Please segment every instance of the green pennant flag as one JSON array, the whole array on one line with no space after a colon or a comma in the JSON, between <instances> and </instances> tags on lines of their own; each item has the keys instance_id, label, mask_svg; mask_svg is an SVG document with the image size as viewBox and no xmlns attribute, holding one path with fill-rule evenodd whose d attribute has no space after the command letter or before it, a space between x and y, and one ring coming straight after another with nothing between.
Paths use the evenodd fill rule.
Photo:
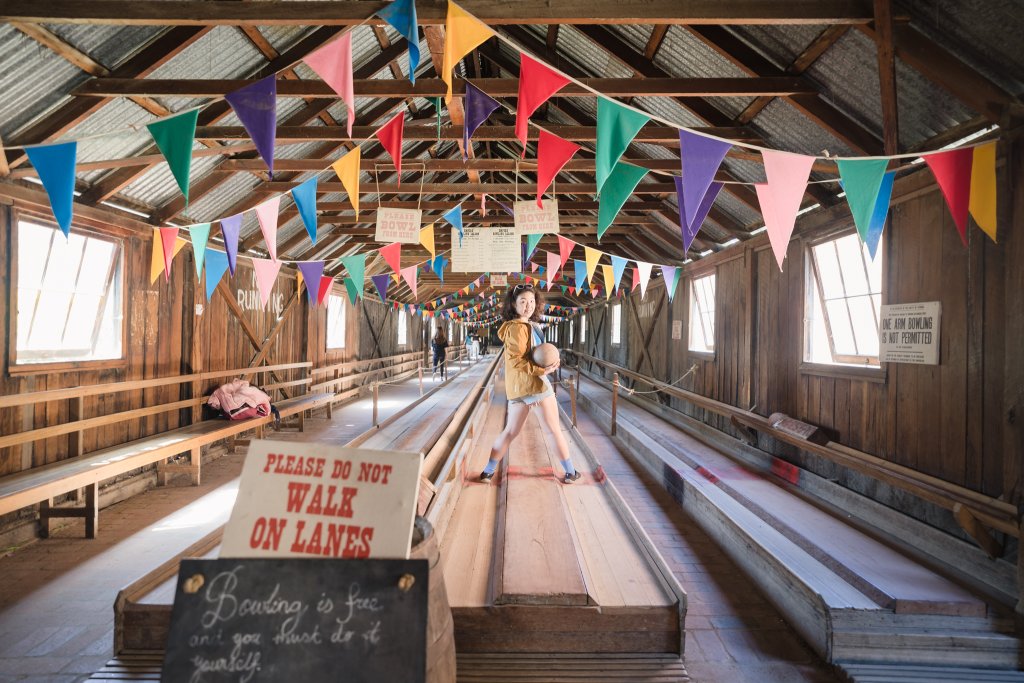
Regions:
<instances>
[{"instance_id":1,"label":"green pennant flag","mask_svg":"<svg viewBox=\"0 0 1024 683\"><path fill-rule=\"evenodd\" d=\"M544 234L541 233L537 233L535 234L527 234L526 236L527 244L526 253L528 260L532 255Z\"/></svg>"},{"instance_id":2,"label":"green pennant flag","mask_svg":"<svg viewBox=\"0 0 1024 683\"><path fill-rule=\"evenodd\" d=\"M188 206L190 169L192 156L192 149L199 110L195 109L173 117L147 124L147 127L158 147L166 159L173 175L186 200L186 207Z\"/></svg>"},{"instance_id":3,"label":"green pennant flag","mask_svg":"<svg viewBox=\"0 0 1024 683\"><path fill-rule=\"evenodd\" d=\"M344 284L349 298L352 305L356 304L360 292L360 288L356 286L351 277L344 277Z\"/></svg>"},{"instance_id":4,"label":"green pennant flag","mask_svg":"<svg viewBox=\"0 0 1024 683\"><path fill-rule=\"evenodd\" d=\"M888 159L837 159L837 164L848 203L850 207L858 233L862 241L866 241L871 220L877 198L889 161Z\"/></svg>"},{"instance_id":5,"label":"green pennant flag","mask_svg":"<svg viewBox=\"0 0 1024 683\"><path fill-rule=\"evenodd\" d=\"M647 174L648 169L638 167L628 164L616 164L608 178L605 186L605 190L599 197L599 209L597 235L599 241L639 182Z\"/></svg>"},{"instance_id":6,"label":"green pennant flag","mask_svg":"<svg viewBox=\"0 0 1024 683\"><path fill-rule=\"evenodd\" d=\"M211 228L210 223L193 225L189 227L190 238L193 250L197 277L201 277L205 258L205 254Z\"/></svg>"},{"instance_id":7,"label":"green pennant flag","mask_svg":"<svg viewBox=\"0 0 1024 683\"><path fill-rule=\"evenodd\" d=\"M597 193L601 193L603 187L613 172L618 162L630 143L639 131L651 118L603 97L598 97L597 116L596 165Z\"/></svg>"},{"instance_id":8,"label":"green pennant flag","mask_svg":"<svg viewBox=\"0 0 1024 683\"><path fill-rule=\"evenodd\" d=\"M365 267L366 253L352 255L341 257L339 259L347 270L354 284L357 284L357 291L361 292L365 274Z\"/></svg>"}]
</instances>

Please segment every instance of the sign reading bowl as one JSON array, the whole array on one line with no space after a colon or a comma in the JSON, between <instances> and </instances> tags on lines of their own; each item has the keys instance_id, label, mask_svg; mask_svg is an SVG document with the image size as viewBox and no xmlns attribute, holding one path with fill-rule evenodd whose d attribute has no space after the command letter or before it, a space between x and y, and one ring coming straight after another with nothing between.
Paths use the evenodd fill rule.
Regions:
<instances>
[{"instance_id":1,"label":"sign reading bowl","mask_svg":"<svg viewBox=\"0 0 1024 683\"><path fill-rule=\"evenodd\" d=\"M542 208L538 208L534 200L514 202L514 218L515 230L518 235L535 234L559 234L558 199L544 199Z\"/></svg>"},{"instance_id":2,"label":"sign reading bowl","mask_svg":"<svg viewBox=\"0 0 1024 683\"><path fill-rule=\"evenodd\" d=\"M419 234L422 218L422 211L418 209L405 209L389 207L380 207L377 211L375 241L390 243L396 242L417 244L421 241Z\"/></svg>"}]
</instances>

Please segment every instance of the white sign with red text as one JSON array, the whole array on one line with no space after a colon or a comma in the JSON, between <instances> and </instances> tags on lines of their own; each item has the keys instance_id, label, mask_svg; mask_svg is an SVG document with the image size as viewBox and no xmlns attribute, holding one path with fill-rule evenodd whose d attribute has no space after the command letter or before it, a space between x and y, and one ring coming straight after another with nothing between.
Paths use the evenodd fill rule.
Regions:
<instances>
[{"instance_id":1,"label":"white sign with red text","mask_svg":"<svg viewBox=\"0 0 1024 683\"><path fill-rule=\"evenodd\" d=\"M514 223L517 234L521 235L532 234L559 234L558 199L543 199L543 208L537 208L535 200L520 201L514 202Z\"/></svg>"},{"instance_id":2,"label":"white sign with red text","mask_svg":"<svg viewBox=\"0 0 1024 683\"><path fill-rule=\"evenodd\" d=\"M241 475L238 495L223 536L220 557L290 557L407 559L412 535L422 455L415 453L356 449L320 443L300 443L270 440L252 440Z\"/></svg>"},{"instance_id":3,"label":"white sign with red text","mask_svg":"<svg viewBox=\"0 0 1024 683\"><path fill-rule=\"evenodd\" d=\"M405 209L389 207L379 207L376 216L376 226L375 241L390 243L398 242L403 243L419 244L420 240L419 232L421 227L422 217L422 211L418 209Z\"/></svg>"}]
</instances>

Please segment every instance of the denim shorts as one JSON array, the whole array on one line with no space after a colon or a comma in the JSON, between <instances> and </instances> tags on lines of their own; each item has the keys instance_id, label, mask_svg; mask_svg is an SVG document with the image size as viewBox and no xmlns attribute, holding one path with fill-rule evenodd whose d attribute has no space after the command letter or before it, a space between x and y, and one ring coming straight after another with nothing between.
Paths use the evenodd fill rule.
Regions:
<instances>
[{"instance_id":1,"label":"denim shorts","mask_svg":"<svg viewBox=\"0 0 1024 683\"><path fill-rule=\"evenodd\" d=\"M545 376L542 380L544 387L541 392L534 394L530 394L509 400L509 404L516 404L533 405L548 397L554 395L553 388Z\"/></svg>"}]
</instances>

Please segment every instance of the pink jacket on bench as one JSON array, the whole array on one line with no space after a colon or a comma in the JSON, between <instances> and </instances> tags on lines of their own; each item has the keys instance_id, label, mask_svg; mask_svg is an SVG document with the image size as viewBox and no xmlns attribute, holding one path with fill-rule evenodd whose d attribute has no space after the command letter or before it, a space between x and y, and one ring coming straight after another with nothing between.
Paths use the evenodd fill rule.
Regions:
<instances>
[{"instance_id":1,"label":"pink jacket on bench","mask_svg":"<svg viewBox=\"0 0 1024 683\"><path fill-rule=\"evenodd\" d=\"M221 410L228 415L233 416L245 408L254 408L259 416L265 416L270 414L270 397L258 388L250 386L246 380L236 379L228 383L218 387L208 399L208 403L212 408ZM247 417L256 415L247 415Z\"/></svg>"}]
</instances>

